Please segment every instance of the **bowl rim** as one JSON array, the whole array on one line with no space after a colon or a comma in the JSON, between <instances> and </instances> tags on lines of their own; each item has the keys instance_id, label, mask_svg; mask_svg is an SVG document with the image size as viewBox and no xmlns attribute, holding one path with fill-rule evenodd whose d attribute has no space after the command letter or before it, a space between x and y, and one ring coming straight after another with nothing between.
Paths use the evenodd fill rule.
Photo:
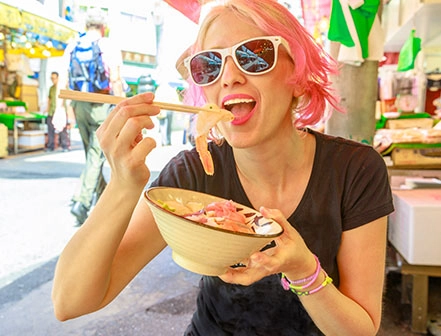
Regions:
<instances>
[{"instance_id":1,"label":"bowl rim","mask_svg":"<svg viewBox=\"0 0 441 336\"><path fill-rule=\"evenodd\" d=\"M189 189L173 187L159 186L154 186L156 187L151 187L144 191L144 197L147 202L155 207L187 222L193 225L209 229L210 230L218 231L234 235L245 236L255 238L267 239L268 238L274 238L278 237L284 233L284 228L278 223L272 219L264 217L268 220L276 224L280 228L279 232L268 234L250 233L233 231L231 230L212 226L197 222L174 213L164 208L149 196L149 192L156 189L164 189L181 190L203 195L207 195L215 198L220 200L227 200L227 199L217 196ZM256 210L232 200L236 204L245 208L250 209L261 215L259 211Z\"/></svg>"}]
</instances>

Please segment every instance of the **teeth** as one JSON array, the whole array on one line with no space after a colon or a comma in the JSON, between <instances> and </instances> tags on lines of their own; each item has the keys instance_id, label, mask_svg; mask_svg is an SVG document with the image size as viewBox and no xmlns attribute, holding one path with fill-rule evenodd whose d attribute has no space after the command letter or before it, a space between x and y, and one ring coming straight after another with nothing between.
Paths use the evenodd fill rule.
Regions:
<instances>
[{"instance_id":1,"label":"teeth","mask_svg":"<svg viewBox=\"0 0 441 336\"><path fill-rule=\"evenodd\" d=\"M238 99L232 99L224 102L224 105L230 105L242 103L251 103L255 101L251 99L236 98Z\"/></svg>"}]
</instances>

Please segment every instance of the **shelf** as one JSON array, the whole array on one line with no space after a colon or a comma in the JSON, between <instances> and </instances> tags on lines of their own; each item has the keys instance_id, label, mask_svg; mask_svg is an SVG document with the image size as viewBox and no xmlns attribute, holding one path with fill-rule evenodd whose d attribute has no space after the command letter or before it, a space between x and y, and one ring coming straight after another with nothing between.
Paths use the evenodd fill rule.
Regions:
<instances>
[{"instance_id":1,"label":"shelf","mask_svg":"<svg viewBox=\"0 0 441 336\"><path fill-rule=\"evenodd\" d=\"M412 29L416 28L416 36L422 38L422 48L441 45L441 25L439 22L441 18L441 0L392 0L383 8L382 23L386 35L385 52L399 52L409 36Z\"/></svg>"}]
</instances>

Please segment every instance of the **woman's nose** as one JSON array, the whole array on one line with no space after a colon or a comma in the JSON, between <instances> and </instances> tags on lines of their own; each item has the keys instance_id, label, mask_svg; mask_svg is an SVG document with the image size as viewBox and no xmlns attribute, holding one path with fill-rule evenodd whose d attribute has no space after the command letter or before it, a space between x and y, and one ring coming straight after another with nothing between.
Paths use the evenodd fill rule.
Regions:
<instances>
[{"instance_id":1,"label":"woman's nose","mask_svg":"<svg viewBox=\"0 0 441 336\"><path fill-rule=\"evenodd\" d=\"M245 75L238 67L231 56L227 56L229 57L226 57L223 72L221 75L221 82L223 86L228 86L232 85L236 83L243 83L245 80Z\"/></svg>"}]
</instances>

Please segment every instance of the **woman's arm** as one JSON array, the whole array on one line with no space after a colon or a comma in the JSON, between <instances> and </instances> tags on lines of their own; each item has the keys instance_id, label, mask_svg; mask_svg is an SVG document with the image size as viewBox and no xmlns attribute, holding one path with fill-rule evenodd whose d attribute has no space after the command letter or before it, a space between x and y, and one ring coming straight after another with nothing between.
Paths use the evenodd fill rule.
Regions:
<instances>
[{"instance_id":1,"label":"woman's arm","mask_svg":"<svg viewBox=\"0 0 441 336\"><path fill-rule=\"evenodd\" d=\"M302 303L318 327L327 335L376 335L379 329L381 320L382 298L384 282L387 234L387 218L384 217L370 223L343 233L341 246L337 258L340 277L340 284L338 289L333 286L328 286L313 295L300 297Z\"/></svg>"},{"instance_id":2,"label":"woman's arm","mask_svg":"<svg viewBox=\"0 0 441 336\"><path fill-rule=\"evenodd\" d=\"M150 176L150 172L145 164L145 158L155 145L154 140L140 136L142 129L154 127L150 117L160 111L151 105L153 94L145 94L124 101L115 108L97 132L101 145L112 170L110 182L87 220L71 239L61 254L56 267L52 295L56 317L62 321L89 313L99 309L110 303L144 266L166 246L160 234L148 206L140 196Z\"/></svg>"}]
</instances>

